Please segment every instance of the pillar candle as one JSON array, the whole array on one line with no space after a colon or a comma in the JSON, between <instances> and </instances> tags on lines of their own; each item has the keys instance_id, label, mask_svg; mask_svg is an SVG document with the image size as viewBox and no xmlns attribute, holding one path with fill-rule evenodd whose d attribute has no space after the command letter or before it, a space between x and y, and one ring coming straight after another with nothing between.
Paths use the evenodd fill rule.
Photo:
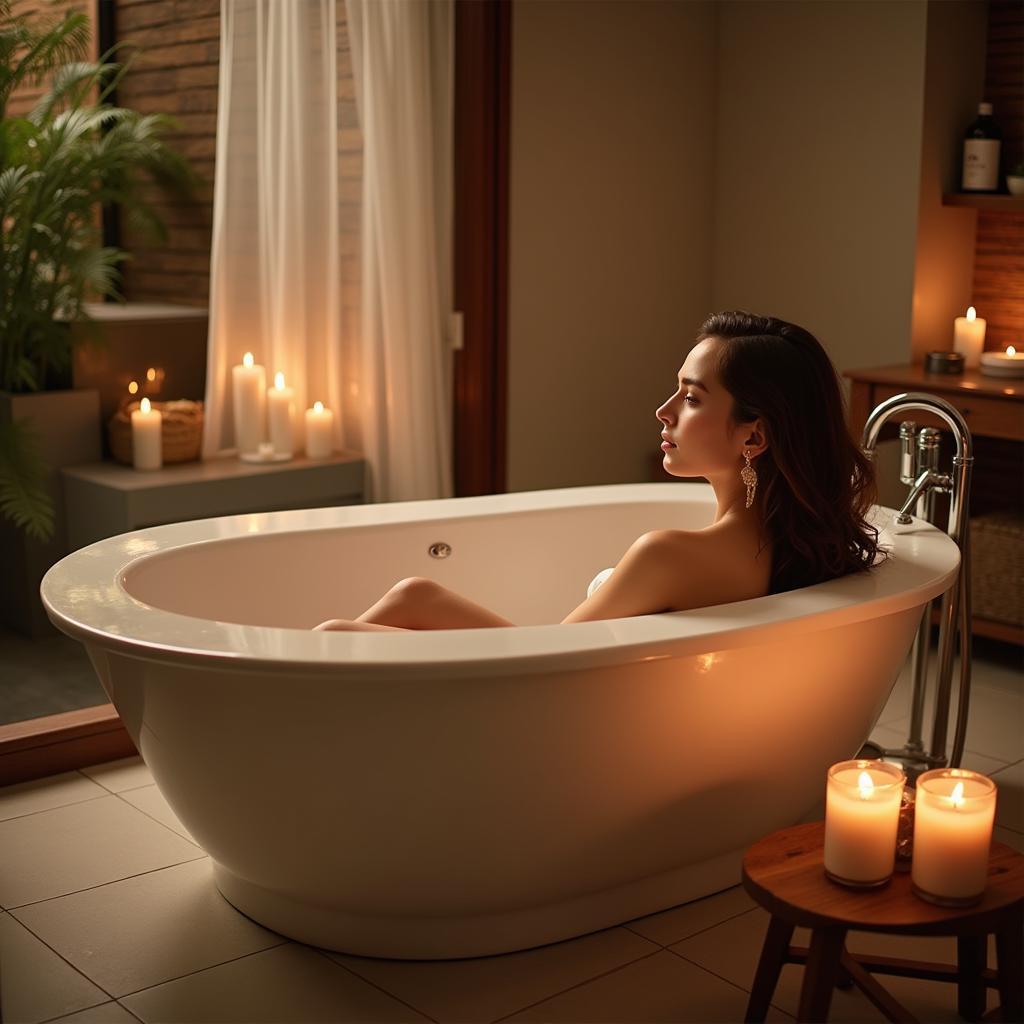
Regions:
<instances>
[{"instance_id":1,"label":"pillar candle","mask_svg":"<svg viewBox=\"0 0 1024 1024\"><path fill-rule=\"evenodd\" d=\"M234 419L236 445L240 453L254 453L263 439L266 395L265 374L263 366L254 363L252 353L246 352L243 358L243 364L232 367L233 381Z\"/></svg>"},{"instance_id":2,"label":"pillar candle","mask_svg":"<svg viewBox=\"0 0 1024 1024\"><path fill-rule=\"evenodd\" d=\"M131 411L133 465L136 470L152 470L162 468L162 415L160 411L151 408L150 398L142 398L140 409Z\"/></svg>"},{"instance_id":3,"label":"pillar candle","mask_svg":"<svg viewBox=\"0 0 1024 1024\"><path fill-rule=\"evenodd\" d=\"M290 456L294 453L294 389L285 386L283 373L279 372L275 375L275 386L267 391L267 409L270 439L275 454L286 454Z\"/></svg>"},{"instance_id":4,"label":"pillar candle","mask_svg":"<svg viewBox=\"0 0 1024 1024\"><path fill-rule=\"evenodd\" d=\"M306 410L305 416L306 432L306 453L309 458L325 458L330 456L333 450L333 412L323 406L322 402L317 401L311 409Z\"/></svg>"},{"instance_id":5,"label":"pillar candle","mask_svg":"<svg viewBox=\"0 0 1024 1024\"><path fill-rule=\"evenodd\" d=\"M905 775L898 766L881 761L858 759L838 763L829 769L827 778L824 853L824 871L834 881L849 885L864 887L882 884L890 878L894 868L898 820Z\"/></svg>"},{"instance_id":6,"label":"pillar candle","mask_svg":"<svg viewBox=\"0 0 1024 1024\"><path fill-rule=\"evenodd\" d=\"M986 326L986 319L976 317L976 309L972 306L968 308L966 317L955 317L954 328L954 350L964 356L964 368L977 368L983 351Z\"/></svg>"},{"instance_id":7,"label":"pillar candle","mask_svg":"<svg viewBox=\"0 0 1024 1024\"><path fill-rule=\"evenodd\" d=\"M985 888L996 803L996 787L990 778L970 770L944 768L923 773L917 780L911 881L914 892L928 901L945 905L967 905L979 901Z\"/></svg>"}]
</instances>

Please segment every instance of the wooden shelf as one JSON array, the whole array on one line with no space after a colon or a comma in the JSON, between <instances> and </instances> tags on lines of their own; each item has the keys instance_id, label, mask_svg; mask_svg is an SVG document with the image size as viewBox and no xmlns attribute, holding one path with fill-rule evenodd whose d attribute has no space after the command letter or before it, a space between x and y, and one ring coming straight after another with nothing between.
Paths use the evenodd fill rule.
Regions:
<instances>
[{"instance_id":1,"label":"wooden shelf","mask_svg":"<svg viewBox=\"0 0 1024 1024\"><path fill-rule=\"evenodd\" d=\"M1024 196L1018 196L1006 194L980 193L944 193L942 200L943 205L948 206L971 207L985 210L1012 213L1024 213Z\"/></svg>"}]
</instances>

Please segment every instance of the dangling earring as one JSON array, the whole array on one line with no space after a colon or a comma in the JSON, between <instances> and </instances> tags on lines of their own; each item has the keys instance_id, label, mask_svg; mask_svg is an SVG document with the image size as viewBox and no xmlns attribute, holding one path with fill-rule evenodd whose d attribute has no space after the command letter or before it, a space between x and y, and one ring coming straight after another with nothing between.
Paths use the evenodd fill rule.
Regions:
<instances>
[{"instance_id":1,"label":"dangling earring","mask_svg":"<svg viewBox=\"0 0 1024 1024\"><path fill-rule=\"evenodd\" d=\"M743 454L746 464L741 470L741 479L747 488L745 508L749 509L752 505L757 483L757 474L751 463L749 452L745 448Z\"/></svg>"}]
</instances>

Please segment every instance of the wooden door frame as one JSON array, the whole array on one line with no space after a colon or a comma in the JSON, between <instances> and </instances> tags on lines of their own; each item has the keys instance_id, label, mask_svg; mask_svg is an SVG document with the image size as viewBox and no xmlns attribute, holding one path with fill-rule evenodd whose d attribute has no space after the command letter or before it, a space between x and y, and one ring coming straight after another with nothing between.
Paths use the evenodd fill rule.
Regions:
<instances>
[{"instance_id":1,"label":"wooden door frame","mask_svg":"<svg viewBox=\"0 0 1024 1024\"><path fill-rule=\"evenodd\" d=\"M456 496L505 492L506 482L508 228L510 75L512 0L455 0L454 201L454 305L463 315L463 348L454 352L453 464Z\"/></svg>"}]
</instances>

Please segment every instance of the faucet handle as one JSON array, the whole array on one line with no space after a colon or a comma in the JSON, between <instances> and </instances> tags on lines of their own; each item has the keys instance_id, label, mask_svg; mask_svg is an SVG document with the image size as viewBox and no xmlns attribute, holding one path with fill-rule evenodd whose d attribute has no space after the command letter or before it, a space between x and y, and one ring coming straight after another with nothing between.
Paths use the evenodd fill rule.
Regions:
<instances>
[{"instance_id":1,"label":"faucet handle","mask_svg":"<svg viewBox=\"0 0 1024 1024\"><path fill-rule=\"evenodd\" d=\"M900 479L903 484L914 485L917 476L916 467L916 454L914 438L917 427L917 422L910 420L900 422L899 430L900 450Z\"/></svg>"}]
</instances>

